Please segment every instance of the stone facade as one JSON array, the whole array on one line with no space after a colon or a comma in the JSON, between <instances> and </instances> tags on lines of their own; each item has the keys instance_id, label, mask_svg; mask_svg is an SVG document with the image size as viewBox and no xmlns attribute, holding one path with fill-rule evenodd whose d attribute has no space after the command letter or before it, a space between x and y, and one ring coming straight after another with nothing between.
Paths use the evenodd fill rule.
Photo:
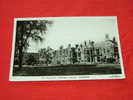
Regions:
<instances>
[{"instance_id":1,"label":"stone facade","mask_svg":"<svg viewBox=\"0 0 133 100\"><path fill-rule=\"evenodd\" d=\"M106 41L102 42L101 46L97 44L92 41L85 41L84 43L78 44L77 44L73 47L71 47L71 44L67 45L69 46L65 48L62 46L57 50L50 49L46 52L48 52L50 56L49 56L51 61L50 61L47 63L53 65L64 64L62 65L69 64L85 64L102 63L119 63L119 60L118 47L114 47L113 43L112 43L108 41ZM49 59L45 57L44 59ZM115 50L116 49L118 50Z\"/></svg>"}]
</instances>

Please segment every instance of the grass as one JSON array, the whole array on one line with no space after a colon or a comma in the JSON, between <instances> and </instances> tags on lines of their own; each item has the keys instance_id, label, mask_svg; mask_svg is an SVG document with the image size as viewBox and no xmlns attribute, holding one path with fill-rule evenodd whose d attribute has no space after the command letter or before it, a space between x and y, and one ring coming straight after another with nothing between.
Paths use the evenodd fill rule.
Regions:
<instances>
[{"instance_id":1,"label":"grass","mask_svg":"<svg viewBox=\"0 0 133 100\"><path fill-rule=\"evenodd\" d=\"M113 74L121 74L121 69L119 64L100 64L98 65L70 65L54 66L46 66L48 67L41 65L43 66L36 66L30 67L26 66L22 68L22 69L18 71L17 69L19 68L15 67L14 67L13 71L13 75L16 76L53 76L57 75L55 76L64 75L98 75Z\"/></svg>"}]
</instances>

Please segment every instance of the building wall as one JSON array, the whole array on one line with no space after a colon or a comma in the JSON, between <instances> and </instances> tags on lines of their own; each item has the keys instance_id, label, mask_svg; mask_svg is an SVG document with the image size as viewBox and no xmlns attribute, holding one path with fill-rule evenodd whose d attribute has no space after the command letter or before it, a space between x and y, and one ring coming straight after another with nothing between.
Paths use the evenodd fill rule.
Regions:
<instances>
[{"instance_id":1,"label":"building wall","mask_svg":"<svg viewBox=\"0 0 133 100\"><path fill-rule=\"evenodd\" d=\"M118 63L119 63L118 53L115 53L114 49L112 44L108 42L105 42L102 47L94 46L90 45L90 40L87 45L85 44L81 44L74 46L76 47L71 47L70 45L66 48L61 48L57 50L52 50L52 48L49 52L49 54L51 58L50 60L51 60L49 64L53 65L60 64L84 64L101 63L108 63L108 60L111 59L115 59L115 62Z\"/></svg>"}]
</instances>

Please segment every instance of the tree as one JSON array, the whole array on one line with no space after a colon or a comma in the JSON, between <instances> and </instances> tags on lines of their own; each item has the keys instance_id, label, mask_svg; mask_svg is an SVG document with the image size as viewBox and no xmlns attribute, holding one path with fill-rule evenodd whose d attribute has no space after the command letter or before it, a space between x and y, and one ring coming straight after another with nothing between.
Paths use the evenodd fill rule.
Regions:
<instances>
[{"instance_id":1,"label":"tree","mask_svg":"<svg viewBox=\"0 0 133 100\"><path fill-rule=\"evenodd\" d=\"M108 41L112 43L114 47L117 47L118 45L116 40L114 36L112 40L110 39L106 41Z\"/></svg>"},{"instance_id":2,"label":"tree","mask_svg":"<svg viewBox=\"0 0 133 100\"><path fill-rule=\"evenodd\" d=\"M28 65L32 65L37 64L38 60L37 61L36 57L31 54L30 54L27 59L26 61Z\"/></svg>"},{"instance_id":3,"label":"tree","mask_svg":"<svg viewBox=\"0 0 133 100\"><path fill-rule=\"evenodd\" d=\"M26 21L17 21L16 34L15 50L15 56L17 56L19 61L18 60L20 70L22 66L23 57L24 53L28 48L30 45L29 46L29 41L32 40L36 42L36 43L41 42L45 39L43 38L45 33L46 33L47 27L48 24L52 24L52 21L44 20L30 20Z\"/></svg>"},{"instance_id":4,"label":"tree","mask_svg":"<svg viewBox=\"0 0 133 100\"><path fill-rule=\"evenodd\" d=\"M40 58L44 59L43 60L43 63L47 64L48 67L48 63L49 65L52 61L52 54L51 53L53 52L51 52L53 49L49 47L46 49L47 48L42 48L39 50Z\"/></svg>"},{"instance_id":5,"label":"tree","mask_svg":"<svg viewBox=\"0 0 133 100\"><path fill-rule=\"evenodd\" d=\"M113 56L115 57L115 60L112 58L113 60L112 61L117 61L119 58L118 45L117 41L116 40L114 36L112 40L110 39L111 40L106 40L112 43L113 45L114 52Z\"/></svg>"},{"instance_id":6,"label":"tree","mask_svg":"<svg viewBox=\"0 0 133 100\"><path fill-rule=\"evenodd\" d=\"M49 60L48 55L48 50L46 48L42 48L39 50L40 58L44 60L40 62L42 63L45 64L48 64L48 58Z\"/></svg>"}]
</instances>

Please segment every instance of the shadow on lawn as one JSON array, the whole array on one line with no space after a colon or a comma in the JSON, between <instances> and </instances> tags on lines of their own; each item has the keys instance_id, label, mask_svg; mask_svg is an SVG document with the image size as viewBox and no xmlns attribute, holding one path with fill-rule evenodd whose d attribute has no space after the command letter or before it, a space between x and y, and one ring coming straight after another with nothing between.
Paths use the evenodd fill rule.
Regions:
<instances>
[{"instance_id":1,"label":"shadow on lawn","mask_svg":"<svg viewBox=\"0 0 133 100\"><path fill-rule=\"evenodd\" d=\"M19 68L15 67L13 69L13 76L54 76L58 75L56 76L63 75L97 75L112 74L121 74L121 70L120 65L116 64L115 66L115 64L109 65L105 64L107 65L63 65L65 66L61 65L63 66L59 65L61 66L42 67L44 66L40 67L22 67L22 69L20 70L16 70Z\"/></svg>"}]
</instances>

